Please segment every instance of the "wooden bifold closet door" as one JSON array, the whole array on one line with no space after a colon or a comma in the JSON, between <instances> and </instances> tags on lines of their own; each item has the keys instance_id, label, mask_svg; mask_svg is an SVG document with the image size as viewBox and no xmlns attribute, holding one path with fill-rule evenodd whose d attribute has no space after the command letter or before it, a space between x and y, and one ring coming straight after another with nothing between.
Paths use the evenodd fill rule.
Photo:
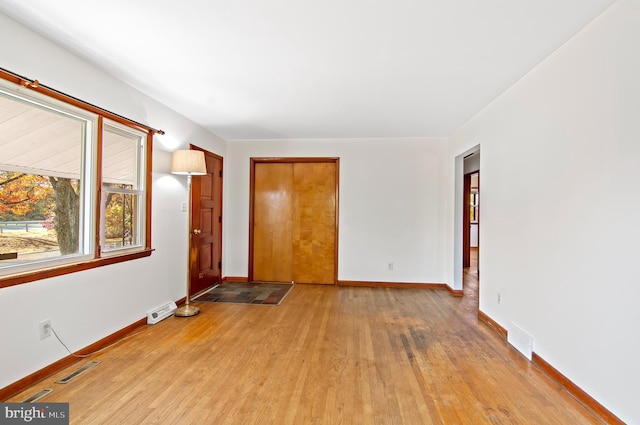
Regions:
<instances>
[{"instance_id":1,"label":"wooden bifold closet door","mask_svg":"<svg viewBox=\"0 0 640 425\"><path fill-rule=\"evenodd\" d=\"M329 162L254 162L253 200L252 279L258 281L335 284L336 244L336 215L337 207L336 176L336 160Z\"/></svg>"}]
</instances>

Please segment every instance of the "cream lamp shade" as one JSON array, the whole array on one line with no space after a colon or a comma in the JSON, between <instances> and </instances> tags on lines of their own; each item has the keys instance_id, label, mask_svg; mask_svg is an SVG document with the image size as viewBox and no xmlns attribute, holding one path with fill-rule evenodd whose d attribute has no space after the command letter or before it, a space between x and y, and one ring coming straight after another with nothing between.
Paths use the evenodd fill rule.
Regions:
<instances>
[{"instance_id":1,"label":"cream lamp shade","mask_svg":"<svg viewBox=\"0 0 640 425\"><path fill-rule=\"evenodd\" d=\"M204 152L197 150L177 150L173 152L172 158L171 171L172 174L187 175L203 175L207 174Z\"/></svg>"}]
</instances>

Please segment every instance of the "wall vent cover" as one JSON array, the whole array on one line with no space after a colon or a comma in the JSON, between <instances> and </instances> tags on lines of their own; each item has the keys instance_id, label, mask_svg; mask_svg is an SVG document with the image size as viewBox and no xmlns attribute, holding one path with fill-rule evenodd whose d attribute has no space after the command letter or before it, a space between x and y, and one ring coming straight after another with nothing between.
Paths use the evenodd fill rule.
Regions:
<instances>
[{"instance_id":1,"label":"wall vent cover","mask_svg":"<svg viewBox=\"0 0 640 425\"><path fill-rule=\"evenodd\" d=\"M508 337L507 339L509 343L528 359L531 360L532 358L533 346L533 337L517 325L511 321L511 325L508 331Z\"/></svg>"}]
</instances>

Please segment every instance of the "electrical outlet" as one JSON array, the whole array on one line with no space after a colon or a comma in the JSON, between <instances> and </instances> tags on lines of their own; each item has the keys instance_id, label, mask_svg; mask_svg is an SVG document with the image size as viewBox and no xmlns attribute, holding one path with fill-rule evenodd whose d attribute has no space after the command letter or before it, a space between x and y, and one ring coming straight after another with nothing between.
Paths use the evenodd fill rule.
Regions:
<instances>
[{"instance_id":1,"label":"electrical outlet","mask_svg":"<svg viewBox=\"0 0 640 425\"><path fill-rule=\"evenodd\" d=\"M501 303L501 294L499 291L497 294L497 304L500 305Z\"/></svg>"},{"instance_id":2,"label":"electrical outlet","mask_svg":"<svg viewBox=\"0 0 640 425\"><path fill-rule=\"evenodd\" d=\"M39 323L39 332L40 338L41 340L47 338L51 336L51 320L49 319L45 319Z\"/></svg>"},{"instance_id":3,"label":"electrical outlet","mask_svg":"<svg viewBox=\"0 0 640 425\"><path fill-rule=\"evenodd\" d=\"M389 262L388 265L388 271L392 271L394 270L394 266L393 262Z\"/></svg>"}]
</instances>

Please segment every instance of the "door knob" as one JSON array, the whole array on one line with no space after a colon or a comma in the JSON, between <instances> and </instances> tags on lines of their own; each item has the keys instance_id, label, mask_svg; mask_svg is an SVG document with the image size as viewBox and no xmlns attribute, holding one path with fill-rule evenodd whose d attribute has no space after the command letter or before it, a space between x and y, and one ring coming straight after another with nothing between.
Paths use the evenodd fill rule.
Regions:
<instances>
[{"instance_id":1,"label":"door knob","mask_svg":"<svg viewBox=\"0 0 640 425\"><path fill-rule=\"evenodd\" d=\"M201 230L199 229L194 229L193 232L195 234L200 234L201 232Z\"/></svg>"}]
</instances>

